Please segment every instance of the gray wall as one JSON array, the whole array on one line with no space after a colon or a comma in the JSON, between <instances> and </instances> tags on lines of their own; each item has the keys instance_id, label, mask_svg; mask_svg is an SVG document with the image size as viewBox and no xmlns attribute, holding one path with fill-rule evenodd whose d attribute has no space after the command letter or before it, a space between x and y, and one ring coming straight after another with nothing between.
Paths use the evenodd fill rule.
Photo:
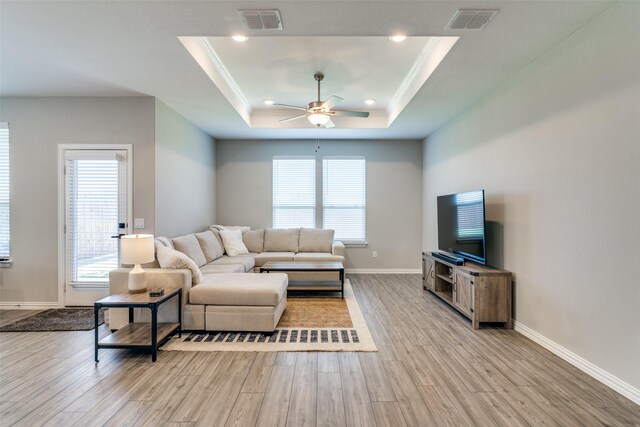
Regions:
<instances>
[{"instance_id":1,"label":"gray wall","mask_svg":"<svg viewBox=\"0 0 640 427\"><path fill-rule=\"evenodd\" d=\"M216 217L218 223L229 225L248 225L254 228L272 227L272 157L279 156L314 155L319 157L325 156L365 156L367 164L367 225L366 232L368 244L366 248L351 247L347 248L346 267L358 269L420 269L422 201L422 145L420 141L390 141L344 140L320 141L320 150L315 154L316 140L279 141L271 140L217 140L216 145ZM372 251L378 251L378 258L372 258Z\"/></svg>"},{"instance_id":2,"label":"gray wall","mask_svg":"<svg viewBox=\"0 0 640 427\"><path fill-rule=\"evenodd\" d=\"M624 2L617 4L532 64L523 72L426 140L424 154L424 249L436 248L436 195L484 187L487 195L487 219L491 221L494 243L490 256L493 262L515 273L515 319L522 324L635 387L640 389L640 332L640 291L638 269L640 253L640 51L639 3Z\"/></svg>"},{"instance_id":3,"label":"gray wall","mask_svg":"<svg viewBox=\"0 0 640 427\"><path fill-rule=\"evenodd\" d=\"M12 268L1 269L0 299L3 303L16 302L56 302L58 298L58 234L58 190L57 186L58 144L133 144L134 172L134 202L133 211L135 217L145 218L146 229L140 232L154 233L154 99L149 97L103 98L68 98L0 98L0 121L9 122L10 130L11 164L11 250L14 263Z\"/></svg>"},{"instance_id":4,"label":"gray wall","mask_svg":"<svg viewBox=\"0 0 640 427\"><path fill-rule=\"evenodd\" d=\"M213 138L161 102L156 100L155 129L155 157L156 193L155 210L156 224L155 231L156 235L175 236L201 230L214 223L215 215L215 142Z\"/></svg>"}]
</instances>

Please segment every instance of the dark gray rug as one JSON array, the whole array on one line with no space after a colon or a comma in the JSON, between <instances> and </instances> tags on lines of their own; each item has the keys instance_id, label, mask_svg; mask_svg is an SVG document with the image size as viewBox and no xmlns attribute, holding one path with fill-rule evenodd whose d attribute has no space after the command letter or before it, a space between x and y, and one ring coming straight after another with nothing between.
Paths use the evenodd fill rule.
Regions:
<instances>
[{"instance_id":1,"label":"dark gray rug","mask_svg":"<svg viewBox=\"0 0 640 427\"><path fill-rule=\"evenodd\" d=\"M58 331L85 331L94 329L94 309L50 309L45 311L15 322L0 328L0 332L35 332ZM104 324L104 310L100 310L99 317L99 325Z\"/></svg>"}]
</instances>

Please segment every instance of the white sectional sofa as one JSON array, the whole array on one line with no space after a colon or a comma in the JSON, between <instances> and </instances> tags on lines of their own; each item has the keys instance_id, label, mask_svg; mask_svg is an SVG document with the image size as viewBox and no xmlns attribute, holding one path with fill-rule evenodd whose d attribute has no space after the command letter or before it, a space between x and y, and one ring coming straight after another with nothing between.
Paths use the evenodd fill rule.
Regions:
<instances>
[{"instance_id":1,"label":"white sectional sofa","mask_svg":"<svg viewBox=\"0 0 640 427\"><path fill-rule=\"evenodd\" d=\"M246 230L242 233L242 240L248 250L247 254L232 256L226 255L220 232L221 226L212 226L208 231L172 238L156 237L156 253L162 251L161 262L167 248L185 254L192 262L172 264L173 268L161 268L158 259L145 267L148 288L167 287L181 287L183 291L183 329L189 330L230 331L273 331L286 305L287 274L256 274L261 266L268 261L319 262L344 262L344 244L333 241L334 231L302 228ZM110 272L110 293L126 292L129 269L122 268ZM113 330L118 329L128 323L127 309L109 309L109 327ZM158 317L160 322L177 322L177 302L170 301L160 307ZM136 309L135 321L149 321L149 310ZM325 280L333 278L317 276L313 278ZM297 277L296 280L307 279L311 277Z\"/></svg>"}]
</instances>

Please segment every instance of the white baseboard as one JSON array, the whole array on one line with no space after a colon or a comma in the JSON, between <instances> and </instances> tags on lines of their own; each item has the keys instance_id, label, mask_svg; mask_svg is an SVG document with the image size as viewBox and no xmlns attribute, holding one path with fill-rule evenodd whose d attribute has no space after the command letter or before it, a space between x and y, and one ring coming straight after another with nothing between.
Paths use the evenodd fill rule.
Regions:
<instances>
[{"instance_id":1,"label":"white baseboard","mask_svg":"<svg viewBox=\"0 0 640 427\"><path fill-rule=\"evenodd\" d=\"M345 274L421 274L423 270L419 269L345 269Z\"/></svg>"},{"instance_id":2,"label":"white baseboard","mask_svg":"<svg viewBox=\"0 0 640 427\"><path fill-rule=\"evenodd\" d=\"M515 330L553 353L589 375L631 400L640 405L640 390L627 383L601 368L544 336L521 323L514 320L513 323Z\"/></svg>"},{"instance_id":3,"label":"white baseboard","mask_svg":"<svg viewBox=\"0 0 640 427\"><path fill-rule=\"evenodd\" d=\"M33 310L41 310L55 308L59 308L58 302L8 302L2 301L0 304L0 310L5 309L10 309Z\"/></svg>"}]
</instances>

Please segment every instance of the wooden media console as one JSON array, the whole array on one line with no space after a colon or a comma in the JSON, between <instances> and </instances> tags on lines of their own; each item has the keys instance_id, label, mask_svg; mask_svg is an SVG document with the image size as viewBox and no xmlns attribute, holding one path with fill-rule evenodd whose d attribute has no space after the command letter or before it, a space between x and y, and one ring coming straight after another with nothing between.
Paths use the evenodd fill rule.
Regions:
<instances>
[{"instance_id":1,"label":"wooden media console","mask_svg":"<svg viewBox=\"0 0 640 427\"><path fill-rule=\"evenodd\" d=\"M430 291L471 320L473 329L479 329L482 322L501 323L508 329L512 329L512 274L507 271L483 266L468 262L463 265L456 265L431 255L431 253L422 252L423 289Z\"/></svg>"}]
</instances>

